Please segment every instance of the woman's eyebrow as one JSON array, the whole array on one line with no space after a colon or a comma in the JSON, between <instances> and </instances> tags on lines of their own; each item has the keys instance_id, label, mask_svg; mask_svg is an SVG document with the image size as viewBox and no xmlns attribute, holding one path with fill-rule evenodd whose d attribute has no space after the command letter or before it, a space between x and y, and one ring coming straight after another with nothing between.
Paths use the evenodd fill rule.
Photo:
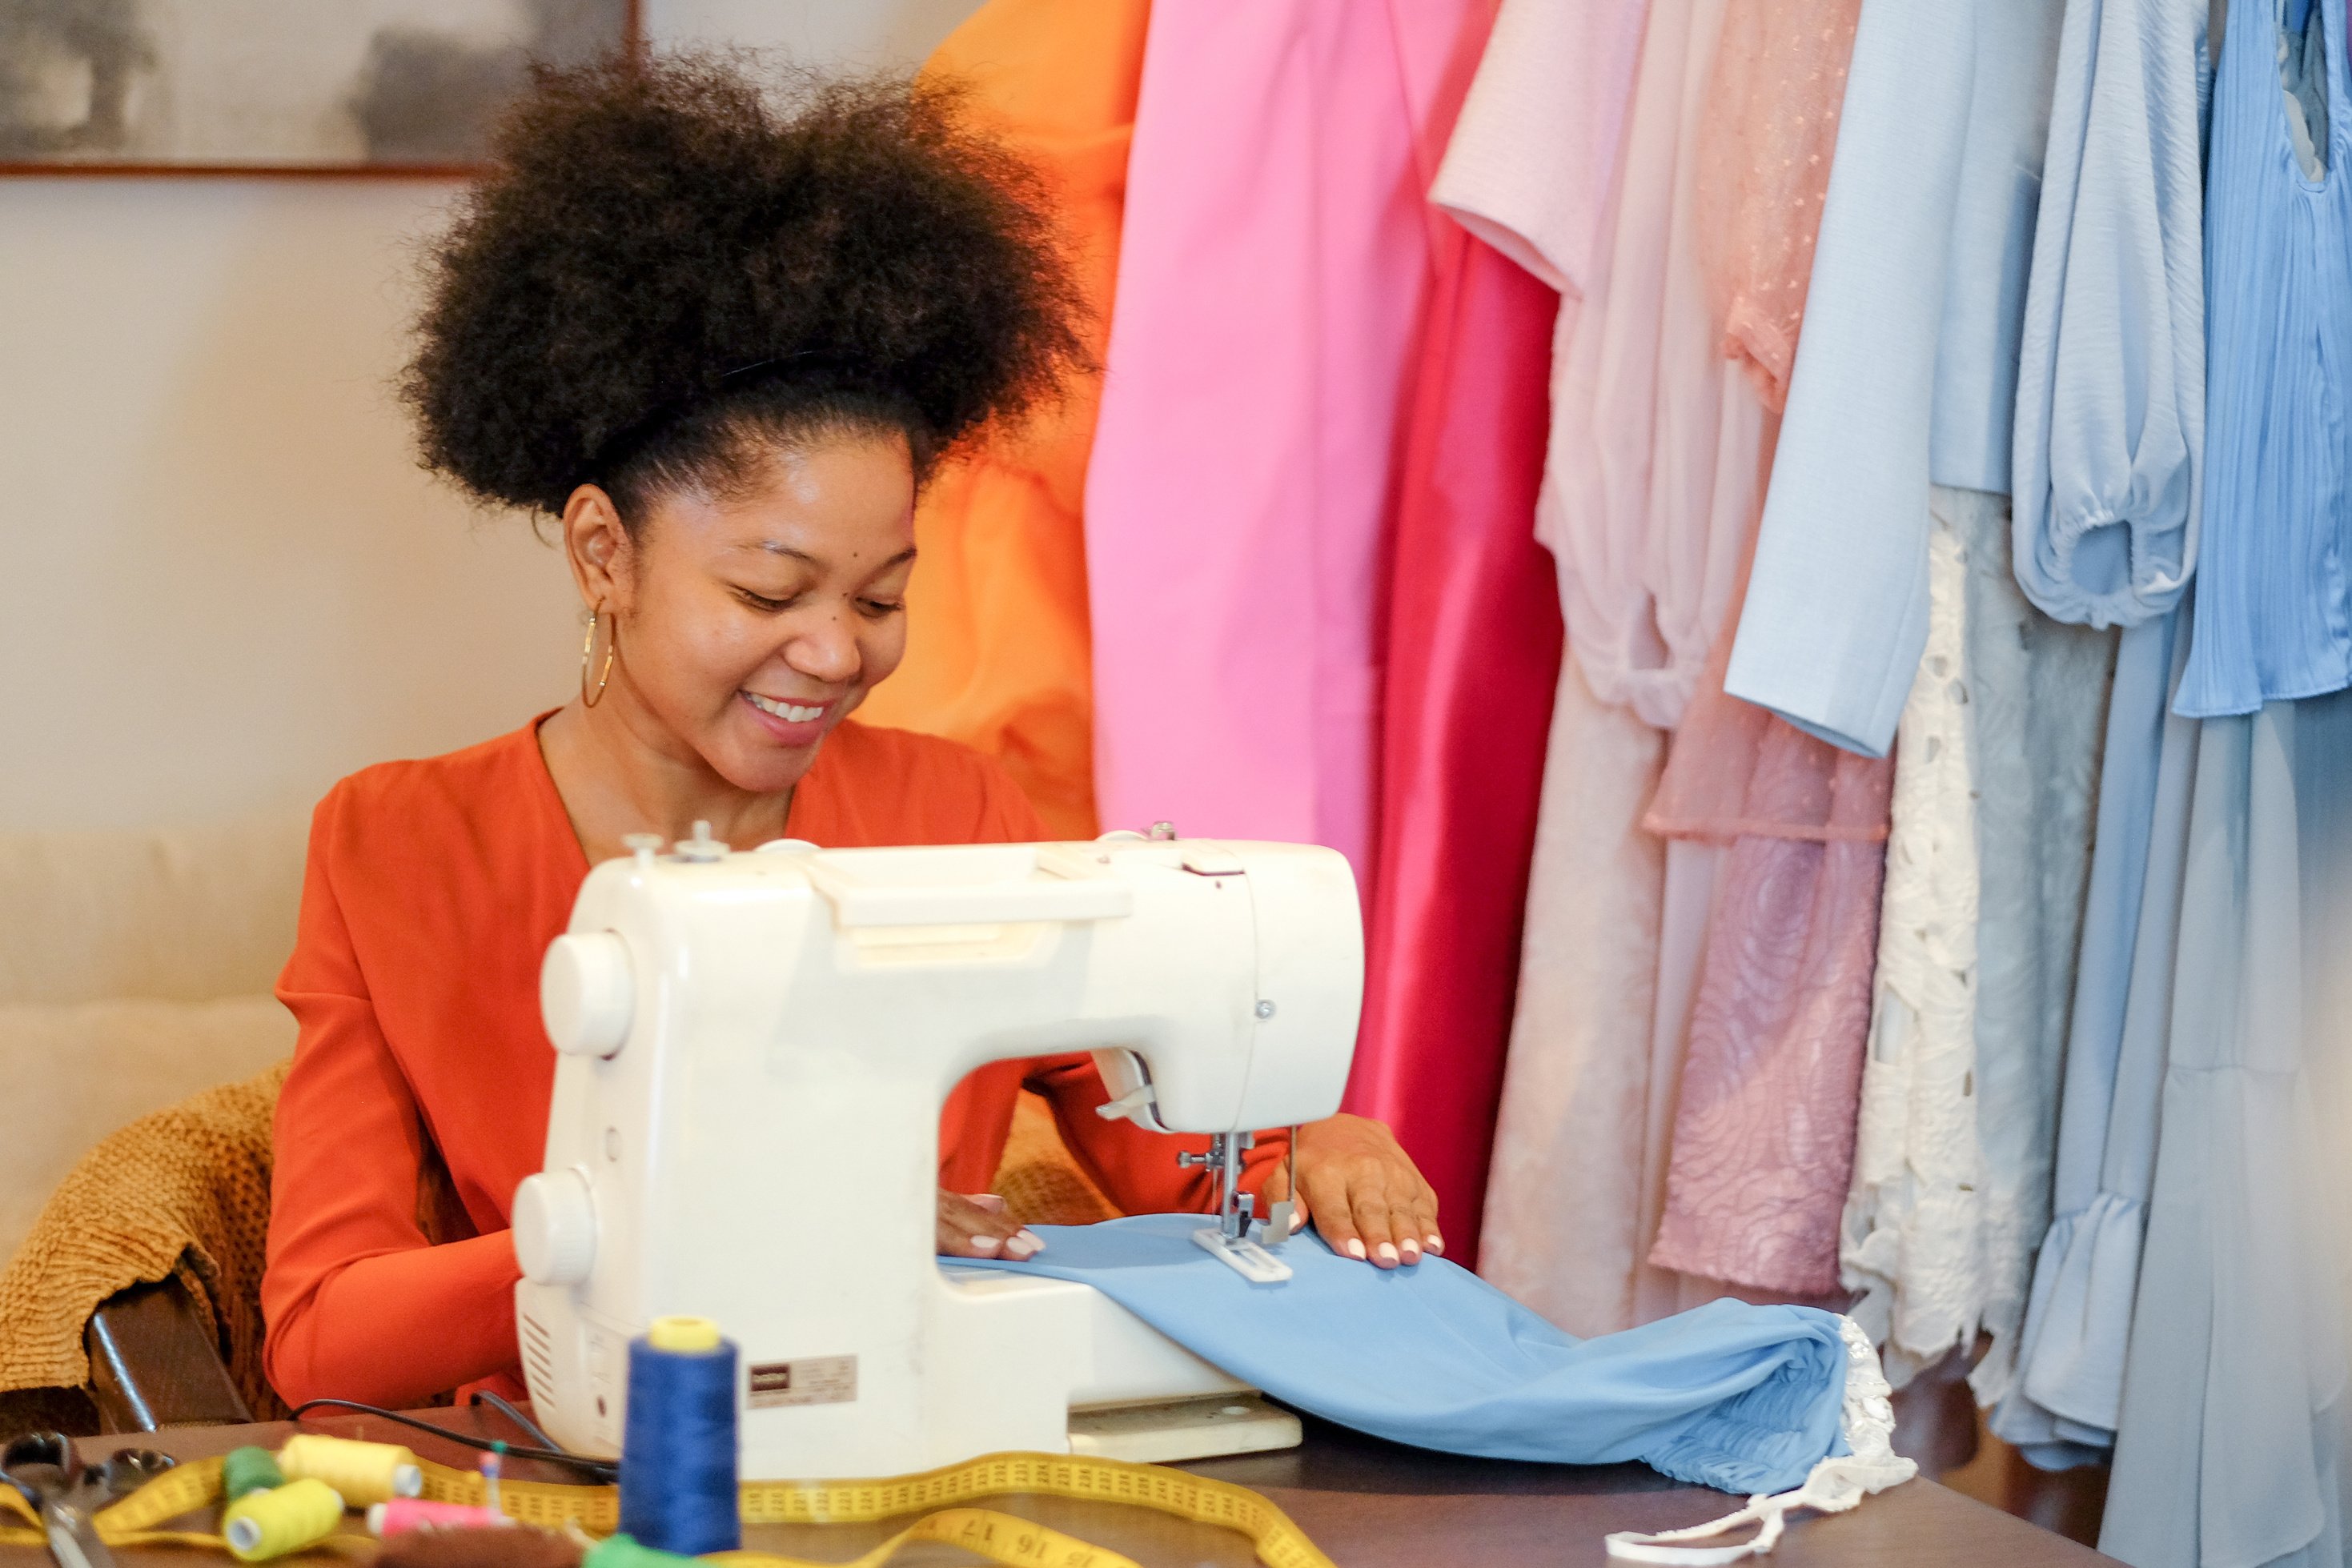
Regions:
<instances>
[{"instance_id":1,"label":"woman's eyebrow","mask_svg":"<svg viewBox=\"0 0 2352 1568\"><path fill-rule=\"evenodd\" d=\"M765 553L792 559L812 567L822 567L823 563L815 556L778 540L772 539L738 545L732 548L742 549L756 549ZM876 570L886 570L913 559L919 554L916 547L910 545L881 563Z\"/></svg>"}]
</instances>

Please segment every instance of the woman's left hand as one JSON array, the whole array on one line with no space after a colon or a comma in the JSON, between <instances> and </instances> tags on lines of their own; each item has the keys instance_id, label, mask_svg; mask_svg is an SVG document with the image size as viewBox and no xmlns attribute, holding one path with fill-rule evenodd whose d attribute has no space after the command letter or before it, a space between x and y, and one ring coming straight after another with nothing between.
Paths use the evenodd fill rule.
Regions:
<instances>
[{"instance_id":1,"label":"woman's left hand","mask_svg":"<svg viewBox=\"0 0 2352 1568\"><path fill-rule=\"evenodd\" d=\"M1386 1269L1419 1262L1423 1253L1443 1253L1444 1241L1436 1228L1437 1197L1384 1123L1343 1113L1297 1129L1295 1154L1298 1189L1295 1227L1311 1218L1326 1241L1338 1252ZM1287 1166L1278 1163L1265 1182L1265 1200L1267 1207L1290 1195Z\"/></svg>"}]
</instances>

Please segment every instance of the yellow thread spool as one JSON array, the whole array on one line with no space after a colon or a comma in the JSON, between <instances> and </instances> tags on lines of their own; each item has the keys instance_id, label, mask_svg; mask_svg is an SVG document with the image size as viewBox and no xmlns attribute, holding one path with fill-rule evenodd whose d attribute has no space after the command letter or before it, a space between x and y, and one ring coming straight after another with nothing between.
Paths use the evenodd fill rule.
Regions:
<instances>
[{"instance_id":1,"label":"yellow thread spool","mask_svg":"<svg viewBox=\"0 0 2352 1568\"><path fill-rule=\"evenodd\" d=\"M648 1325L646 1337L652 1349L671 1353L699 1353L716 1350L721 1337L715 1321L703 1317L675 1315L654 1318Z\"/></svg>"},{"instance_id":2,"label":"yellow thread spool","mask_svg":"<svg viewBox=\"0 0 2352 1568\"><path fill-rule=\"evenodd\" d=\"M345 1499L325 1481L304 1478L273 1490L250 1493L229 1506L224 1517L224 1534L231 1552L244 1562L257 1562L280 1556L313 1544L336 1532L345 1511Z\"/></svg>"},{"instance_id":3,"label":"yellow thread spool","mask_svg":"<svg viewBox=\"0 0 2352 1568\"><path fill-rule=\"evenodd\" d=\"M310 1479L322 1481L341 1495L351 1505L362 1508L397 1497L416 1498L422 1491L424 1475L415 1454L405 1446L360 1441L318 1434L300 1434L289 1438L278 1452L279 1468L289 1480Z\"/></svg>"}]
</instances>

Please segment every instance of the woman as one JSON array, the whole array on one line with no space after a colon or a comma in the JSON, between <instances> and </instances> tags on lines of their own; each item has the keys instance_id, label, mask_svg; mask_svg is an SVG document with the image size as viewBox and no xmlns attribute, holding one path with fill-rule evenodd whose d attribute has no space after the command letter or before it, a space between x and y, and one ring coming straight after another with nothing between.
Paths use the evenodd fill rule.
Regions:
<instances>
[{"instance_id":1,"label":"woman","mask_svg":"<svg viewBox=\"0 0 2352 1568\"><path fill-rule=\"evenodd\" d=\"M639 831L681 838L697 820L742 847L787 835L829 845L1030 841L1046 836L1028 804L992 763L953 743L848 720L903 654L915 489L942 454L988 423L1014 419L1079 363L1068 284L1023 171L956 125L951 100L931 89L835 86L780 120L751 82L709 61L669 61L546 77L504 130L499 169L471 193L433 259L433 290L406 383L428 464L485 499L551 513L590 619L578 698L511 734L443 758L373 767L341 782L316 811L298 943L278 992L300 1022L300 1043L279 1103L265 1305L269 1376L289 1401L330 1395L400 1406L474 1384L518 1393L509 1202L541 1157L554 1060L538 1021L536 969L588 870ZM1073 1153L1128 1210L1203 1209L1206 1178L1177 1167L1177 1143L1091 1113L1108 1096L1085 1056L997 1064L972 1074L944 1106L937 1240L943 1255L1029 1257L1042 1243L985 1195L1024 1083L1049 1095ZM1344 1115L1300 1130L1295 1159L1301 1201L1336 1249L1390 1268L1440 1249L1433 1196L1383 1125ZM1260 1139L1250 1185L1276 1199L1287 1186L1280 1135Z\"/></svg>"}]
</instances>

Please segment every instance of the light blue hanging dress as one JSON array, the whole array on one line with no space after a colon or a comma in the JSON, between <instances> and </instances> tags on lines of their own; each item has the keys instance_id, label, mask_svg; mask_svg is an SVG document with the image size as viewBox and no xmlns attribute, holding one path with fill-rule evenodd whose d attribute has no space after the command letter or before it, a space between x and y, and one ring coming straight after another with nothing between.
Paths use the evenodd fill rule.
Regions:
<instances>
[{"instance_id":1,"label":"light blue hanging dress","mask_svg":"<svg viewBox=\"0 0 2352 1568\"><path fill-rule=\"evenodd\" d=\"M2328 111L2324 175L2310 180L2297 157L2281 80L2281 0L2233 3L2214 86L2206 209L2208 372L2204 522L2190 650L2175 711L2189 718L2252 714L2267 701L2323 695L2352 685L2352 117L2342 4L2296 7L2324 25Z\"/></svg>"}]
</instances>

